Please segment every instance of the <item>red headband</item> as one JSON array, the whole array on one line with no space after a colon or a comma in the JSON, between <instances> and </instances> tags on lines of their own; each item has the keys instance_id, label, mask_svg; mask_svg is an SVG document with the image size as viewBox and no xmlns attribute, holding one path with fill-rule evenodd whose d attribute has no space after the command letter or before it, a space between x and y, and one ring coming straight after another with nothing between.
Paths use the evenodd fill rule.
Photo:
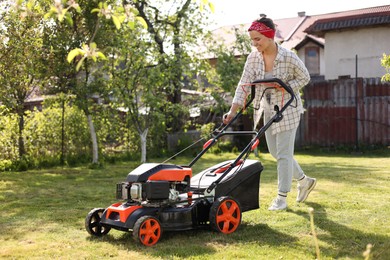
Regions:
<instances>
[{"instance_id":1,"label":"red headband","mask_svg":"<svg viewBox=\"0 0 390 260\"><path fill-rule=\"evenodd\" d=\"M264 24L260 22L254 21L251 25L248 31L252 31L253 30L257 31L267 37L273 39L275 35L275 30L274 30L270 28Z\"/></svg>"}]
</instances>

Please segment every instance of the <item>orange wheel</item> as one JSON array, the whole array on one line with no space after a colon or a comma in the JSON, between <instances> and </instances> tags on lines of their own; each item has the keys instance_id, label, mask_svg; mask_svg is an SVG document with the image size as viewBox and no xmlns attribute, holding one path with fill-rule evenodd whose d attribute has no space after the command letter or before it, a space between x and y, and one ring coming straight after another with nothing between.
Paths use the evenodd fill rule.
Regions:
<instances>
[{"instance_id":1,"label":"orange wheel","mask_svg":"<svg viewBox=\"0 0 390 260\"><path fill-rule=\"evenodd\" d=\"M156 244L159 240L161 237L162 233L162 229L159 221L157 218L150 216L144 216L140 218L139 218L134 225L133 232L133 238L140 243L146 246L152 246Z\"/></svg>"},{"instance_id":2,"label":"orange wheel","mask_svg":"<svg viewBox=\"0 0 390 260\"><path fill-rule=\"evenodd\" d=\"M222 233L227 234L233 233L239 226L241 222L241 218L242 214L240 206L238 202L234 199L230 197L219 197L213 204L210 210L209 219L211 228L215 230Z\"/></svg>"}]
</instances>

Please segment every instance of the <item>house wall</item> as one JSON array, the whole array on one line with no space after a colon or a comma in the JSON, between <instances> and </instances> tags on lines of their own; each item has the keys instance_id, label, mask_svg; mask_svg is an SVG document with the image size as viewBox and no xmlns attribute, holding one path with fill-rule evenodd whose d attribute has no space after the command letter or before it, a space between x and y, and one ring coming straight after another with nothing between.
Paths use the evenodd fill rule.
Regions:
<instances>
[{"instance_id":1,"label":"house wall","mask_svg":"<svg viewBox=\"0 0 390 260\"><path fill-rule=\"evenodd\" d=\"M304 48L301 49L298 51L297 52L298 57L304 62L305 62L305 59L304 50L301 50Z\"/></svg>"},{"instance_id":2,"label":"house wall","mask_svg":"<svg viewBox=\"0 0 390 260\"><path fill-rule=\"evenodd\" d=\"M325 58L324 48L320 48L320 75L325 75L325 60L324 56Z\"/></svg>"},{"instance_id":3,"label":"house wall","mask_svg":"<svg viewBox=\"0 0 390 260\"><path fill-rule=\"evenodd\" d=\"M345 76L349 75L352 77L356 77L356 54L358 58L358 69L357 76L365 78L379 77L383 76L386 72L382 66L380 61L384 53L389 53L390 49L389 45L390 39L390 27L380 27L376 28L357 29L349 31L331 32L326 33L325 38L326 45L325 46L325 79L336 79L340 76Z\"/></svg>"}]
</instances>

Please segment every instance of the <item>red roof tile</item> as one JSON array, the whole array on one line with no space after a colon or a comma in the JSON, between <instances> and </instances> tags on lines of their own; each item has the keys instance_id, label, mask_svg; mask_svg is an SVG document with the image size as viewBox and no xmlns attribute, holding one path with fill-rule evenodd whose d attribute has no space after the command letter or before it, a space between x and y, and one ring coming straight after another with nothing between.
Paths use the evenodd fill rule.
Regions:
<instances>
[{"instance_id":1,"label":"red roof tile","mask_svg":"<svg viewBox=\"0 0 390 260\"><path fill-rule=\"evenodd\" d=\"M314 22L314 23L304 30L304 32L316 35L322 37L324 36L325 32L336 30L349 29L354 28L369 27L379 25L386 25L386 24L390 26L390 11L383 11L385 12L364 13L332 18L320 19Z\"/></svg>"},{"instance_id":2,"label":"red roof tile","mask_svg":"<svg viewBox=\"0 0 390 260\"><path fill-rule=\"evenodd\" d=\"M343 19L343 17L350 17L357 16L364 17L365 15L374 16L378 16L384 14L390 15L390 5L383 6L379 6L361 9L331 13L309 16L280 19L275 19L274 22L277 26L277 31L275 40L281 42L284 47L291 49L299 47L301 42L309 39L314 41L321 45L324 45L324 39L315 35L310 35L310 38L305 30L318 21L326 19L330 21L339 19ZM218 35L226 45L232 45L235 41L234 32L233 28L239 28L241 33L246 33L247 27L249 29L250 23L244 24L229 26L225 26L213 31L213 35ZM356 22L362 25L370 23L368 20L361 20Z\"/></svg>"}]
</instances>

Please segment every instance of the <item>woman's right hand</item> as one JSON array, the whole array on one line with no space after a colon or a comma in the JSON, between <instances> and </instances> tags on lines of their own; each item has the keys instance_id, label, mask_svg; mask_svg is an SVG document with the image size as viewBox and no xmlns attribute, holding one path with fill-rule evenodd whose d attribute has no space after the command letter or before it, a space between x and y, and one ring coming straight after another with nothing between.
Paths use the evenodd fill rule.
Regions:
<instances>
[{"instance_id":1,"label":"woman's right hand","mask_svg":"<svg viewBox=\"0 0 390 260\"><path fill-rule=\"evenodd\" d=\"M237 113L234 113L230 111L228 113L224 114L222 120L223 118L223 123L226 125L227 124L233 119L236 114Z\"/></svg>"},{"instance_id":2,"label":"woman's right hand","mask_svg":"<svg viewBox=\"0 0 390 260\"><path fill-rule=\"evenodd\" d=\"M238 104L234 103L233 103L228 113L224 114L222 118L223 122L226 125L227 124L235 117L240 106Z\"/></svg>"}]
</instances>

